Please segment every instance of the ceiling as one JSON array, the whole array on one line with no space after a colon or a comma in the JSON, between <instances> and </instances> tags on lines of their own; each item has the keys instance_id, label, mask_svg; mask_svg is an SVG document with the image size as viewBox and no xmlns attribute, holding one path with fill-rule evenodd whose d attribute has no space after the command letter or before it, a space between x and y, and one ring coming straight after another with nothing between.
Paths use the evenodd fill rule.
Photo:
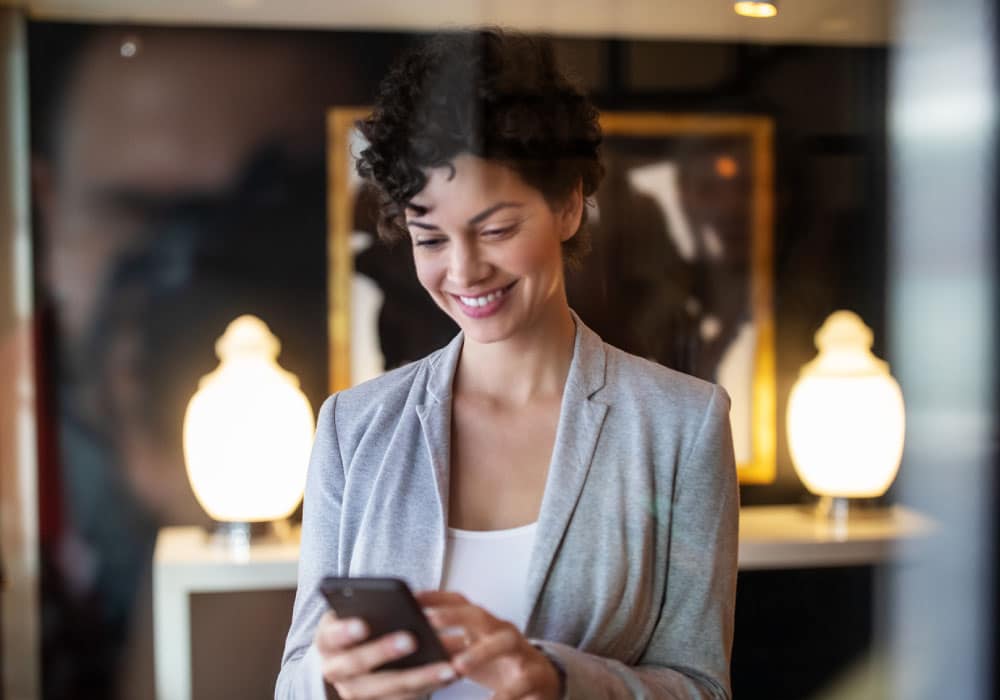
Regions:
<instances>
[{"instance_id":1,"label":"ceiling","mask_svg":"<svg viewBox=\"0 0 1000 700\"><path fill-rule=\"evenodd\" d=\"M0 0L0 4L24 7L33 19L118 23L258 26L429 31L452 27L489 24L561 35L742 41L769 43L849 44L887 44L891 37L892 0L780 0L778 17L766 21L736 16L729 0Z\"/></svg>"}]
</instances>

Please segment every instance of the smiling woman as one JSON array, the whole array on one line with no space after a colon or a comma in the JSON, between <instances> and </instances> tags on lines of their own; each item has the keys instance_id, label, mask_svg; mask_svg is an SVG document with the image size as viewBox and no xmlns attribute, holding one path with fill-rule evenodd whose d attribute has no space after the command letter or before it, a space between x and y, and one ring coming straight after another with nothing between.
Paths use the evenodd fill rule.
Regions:
<instances>
[{"instance_id":1,"label":"smiling woman","mask_svg":"<svg viewBox=\"0 0 1000 700\"><path fill-rule=\"evenodd\" d=\"M583 698L727 698L735 598L738 496L725 390L626 353L603 342L568 306L563 270L586 252L586 207L603 175L597 110L559 73L548 43L492 30L442 36L404 58L383 82L374 112L358 125L367 143L357 170L379 193L379 232L385 239L410 240L419 284L462 331L441 351L328 398L320 414L305 496L297 597L276 692L277 698L324 697L324 683L342 698ZM414 637L404 629L371 639L366 619L337 619L317 589L327 576L393 576L411 584L449 658L402 670L376 670L414 652Z\"/></svg>"},{"instance_id":2,"label":"smiling woman","mask_svg":"<svg viewBox=\"0 0 1000 700\"><path fill-rule=\"evenodd\" d=\"M381 98L372 114L358 125L368 144L358 164L359 175L378 184L381 197L379 232L384 238L407 238L403 208L426 186L431 170L442 167L452 172L454 154L467 153L505 165L553 205L579 188L585 198L594 195L605 171L597 152L602 139L598 112L588 99L559 72L550 44L515 34L484 33L480 35L442 36L397 63L380 85ZM588 249L583 212L578 233L565 244L568 261L578 263ZM405 151L400 151L400 141L405 142Z\"/></svg>"},{"instance_id":3,"label":"smiling woman","mask_svg":"<svg viewBox=\"0 0 1000 700\"><path fill-rule=\"evenodd\" d=\"M414 261L419 281L439 307L453 319L465 333L466 342L487 343L503 340L531 346L530 334L563 322L570 334L573 326L567 312L561 245L577 232L583 204L578 190L573 192L555 210L537 190L524 182L515 171L499 163L468 154L460 154L451 165L432 169L424 189L406 205L407 223L414 246Z\"/></svg>"}]
</instances>

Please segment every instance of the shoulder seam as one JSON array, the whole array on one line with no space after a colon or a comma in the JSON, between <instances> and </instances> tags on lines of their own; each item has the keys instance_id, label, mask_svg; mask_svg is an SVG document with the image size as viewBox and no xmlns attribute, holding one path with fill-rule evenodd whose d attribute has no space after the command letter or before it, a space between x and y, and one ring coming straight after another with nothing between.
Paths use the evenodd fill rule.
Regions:
<instances>
[{"instance_id":1,"label":"shoulder seam","mask_svg":"<svg viewBox=\"0 0 1000 700\"><path fill-rule=\"evenodd\" d=\"M718 384L711 383L712 391L708 398L698 430L691 444L688 448L681 462L681 467L688 464L697 446L700 442L710 418L711 410L715 400L718 390Z\"/></svg>"},{"instance_id":2,"label":"shoulder seam","mask_svg":"<svg viewBox=\"0 0 1000 700\"><path fill-rule=\"evenodd\" d=\"M347 468L341 448L341 441L338 433L336 413L337 402L339 397L339 391L331 396L332 403L330 408L331 412L332 431L333 439L335 443L334 447L338 456L342 472L342 476L346 481L347 472Z\"/></svg>"}]
</instances>

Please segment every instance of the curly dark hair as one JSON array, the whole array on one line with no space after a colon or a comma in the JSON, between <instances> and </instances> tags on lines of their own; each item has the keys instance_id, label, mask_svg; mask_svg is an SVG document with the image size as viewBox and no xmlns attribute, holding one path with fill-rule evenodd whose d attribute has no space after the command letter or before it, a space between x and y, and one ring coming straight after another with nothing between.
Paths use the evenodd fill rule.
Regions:
<instances>
[{"instance_id":1,"label":"curly dark hair","mask_svg":"<svg viewBox=\"0 0 1000 700\"><path fill-rule=\"evenodd\" d=\"M578 87L559 71L550 41L492 28L438 36L400 58L382 81L372 114L356 124L368 143L357 161L357 172L379 190L378 233L386 241L409 238L403 214L406 204L426 186L426 170L449 165L458 154L467 153L500 162L514 170L525 182L542 193L551 207L561 202L581 183L585 201L594 194L605 172L598 153L602 137L597 110ZM589 248L585 206L579 230L562 245L565 263L577 264Z\"/></svg>"}]
</instances>

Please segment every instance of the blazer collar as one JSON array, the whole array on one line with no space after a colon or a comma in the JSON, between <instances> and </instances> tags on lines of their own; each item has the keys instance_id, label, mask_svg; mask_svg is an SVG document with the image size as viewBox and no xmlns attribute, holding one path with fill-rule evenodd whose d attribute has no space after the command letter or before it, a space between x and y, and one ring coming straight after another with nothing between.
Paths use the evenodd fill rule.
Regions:
<instances>
[{"instance_id":1,"label":"blazer collar","mask_svg":"<svg viewBox=\"0 0 1000 700\"><path fill-rule=\"evenodd\" d=\"M460 331L449 343L438 352L432 355L428 368L427 391L430 396L430 400L434 402L450 402L454 377L464 343L464 334Z\"/></svg>"},{"instance_id":2,"label":"blazer collar","mask_svg":"<svg viewBox=\"0 0 1000 700\"><path fill-rule=\"evenodd\" d=\"M556 436L536 531L535 545L531 555L527 584L528 622L529 629L553 563L581 494L608 407L596 397L606 380L606 350L603 341L572 312L576 328L573 356L565 384ZM459 334L429 361L427 383L428 401L416 408L433 468L437 490L438 541L435 554L427 562L436 562L437 571L428 573L428 579L442 583L448 512L452 389L454 376L463 343L463 334Z\"/></svg>"}]
</instances>

